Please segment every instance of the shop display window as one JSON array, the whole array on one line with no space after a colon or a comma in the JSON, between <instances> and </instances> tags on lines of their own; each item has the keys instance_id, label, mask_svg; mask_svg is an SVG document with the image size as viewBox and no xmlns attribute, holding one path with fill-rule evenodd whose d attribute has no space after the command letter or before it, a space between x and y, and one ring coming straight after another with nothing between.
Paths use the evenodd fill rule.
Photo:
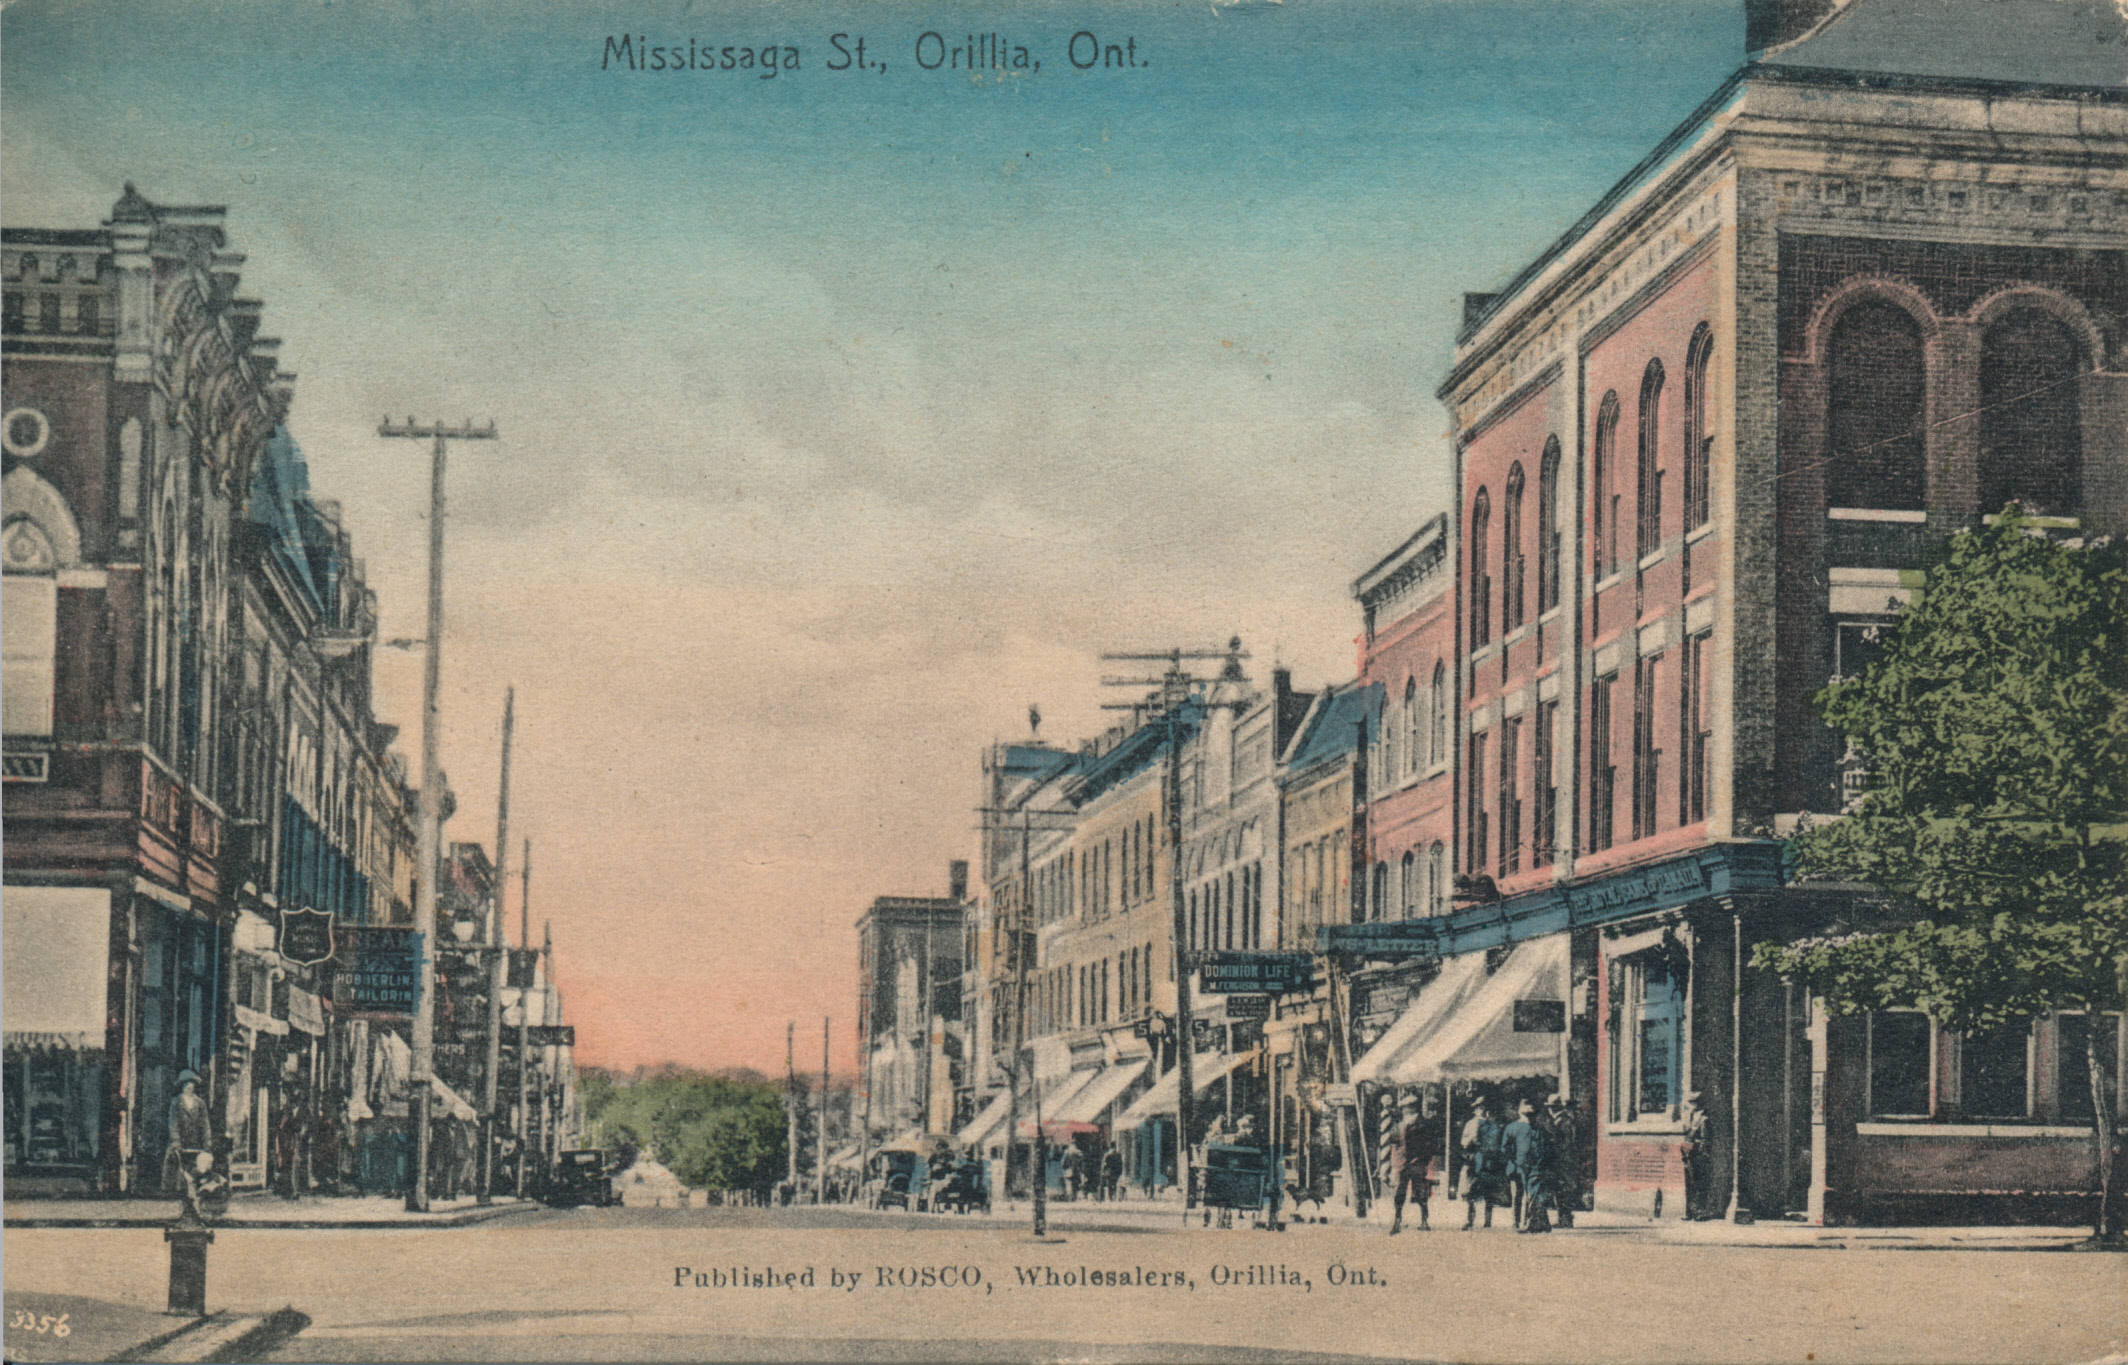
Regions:
<instances>
[{"instance_id":1,"label":"shop display window","mask_svg":"<svg viewBox=\"0 0 2128 1365\"><path fill-rule=\"evenodd\" d=\"M1959 1042L1959 1107L1965 1117L2022 1119L2030 1116L2030 1050L2031 1032L2030 1027L1964 1036Z\"/></svg>"},{"instance_id":2,"label":"shop display window","mask_svg":"<svg viewBox=\"0 0 2128 1365\"><path fill-rule=\"evenodd\" d=\"M1933 1025L1926 1015L1914 1011L1879 1012L1868 1016L1868 1111L1876 1116L1926 1118L1931 1112L1931 1090Z\"/></svg>"}]
</instances>

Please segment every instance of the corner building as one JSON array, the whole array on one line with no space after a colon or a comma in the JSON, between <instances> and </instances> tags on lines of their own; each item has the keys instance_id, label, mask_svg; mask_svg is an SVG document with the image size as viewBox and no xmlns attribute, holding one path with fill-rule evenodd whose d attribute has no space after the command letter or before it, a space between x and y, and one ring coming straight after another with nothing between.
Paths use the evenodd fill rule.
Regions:
<instances>
[{"instance_id":1,"label":"corner building","mask_svg":"<svg viewBox=\"0 0 2128 1365\"><path fill-rule=\"evenodd\" d=\"M1756 56L1501 293L1468 296L1453 370L1438 392L1453 416L1456 489L1455 905L1438 930L1442 955L1539 950L1547 969L1523 994L1561 999L1555 1085L1590 1104L1597 1203L1639 1213L1874 1218L1948 1207L1976 1220L2080 1198L2091 1188L2089 1139L2054 1061L2080 1020L2044 1020L2016 1038L1958 1039L1901 1016L1830 1022L1782 982L1744 970L1753 943L1866 922L1853 892L1781 885L1779 843L1803 818L1836 816L1865 778L1808 704L1828 679L1866 665L1879 632L1913 596L1931 544L2016 500L2068 534L2120 533L2128 521L2128 48L2095 42L2037 0L1953 0L1918 28L1883 0L1750 10ZM1442 1044L1413 1079L1517 1079ZM1694 1107L1707 1116L1702 1142L1686 1143Z\"/></svg>"}]
</instances>

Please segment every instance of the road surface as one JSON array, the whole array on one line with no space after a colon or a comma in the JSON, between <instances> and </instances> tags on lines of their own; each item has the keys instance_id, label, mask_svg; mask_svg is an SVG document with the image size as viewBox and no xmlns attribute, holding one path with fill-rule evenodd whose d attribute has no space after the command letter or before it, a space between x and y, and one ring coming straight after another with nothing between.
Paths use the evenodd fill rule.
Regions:
<instances>
[{"instance_id":1,"label":"road surface","mask_svg":"<svg viewBox=\"0 0 2128 1365\"><path fill-rule=\"evenodd\" d=\"M296 1306L312 1325L272 1356L285 1361L1328 1361L1332 1360L1874 1362L2095 1361L2124 1349L2128 1256L2025 1251L1880 1251L1663 1245L1630 1230L1579 1229L1538 1237L1446 1230L1388 1238L1380 1227L1299 1226L1282 1233L1180 1227L1179 1220L1060 1210L1056 1236L1037 1243L1026 1228L946 1216L803 1210L639 1209L541 1211L471 1228L406 1230L224 1230L211 1252L209 1306L240 1311ZM18 1229L7 1233L5 1275L9 1310L62 1294L159 1309L164 1292L165 1244L155 1230Z\"/></svg>"}]
</instances>

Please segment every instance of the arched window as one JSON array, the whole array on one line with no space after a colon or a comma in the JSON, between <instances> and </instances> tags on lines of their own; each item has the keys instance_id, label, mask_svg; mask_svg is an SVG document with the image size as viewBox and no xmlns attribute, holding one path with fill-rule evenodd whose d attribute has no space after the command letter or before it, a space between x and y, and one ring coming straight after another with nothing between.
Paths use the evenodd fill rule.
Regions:
<instances>
[{"instance_id":1,"label":"arched window","mask_svg":"<svg viewBox=\"0 0 2128 1365\"><path fill-rule=\"evenodd\" d=\"M1489 548L1488 539L1490 515L1490 503L1487 491L1481 488L1476 495L1470 522L1470 547L1469 552L1472 644L1475 649L1491 640L1491 579L1486 570Z\"/></svg>"},{"instance_id":2,"label":"arched window","mask_svg":"<svg viewBox=\"0 0 2128 1365\"><path fill-rule=\"evenodd\" d=\"M1378 770L1369 776L1377 791L1386 791L1392 788L1402 765L1398 750L1398 728L1387 714L1378 724L1380 759Z\"/></svg>"},{"instance_id":3,"label":"arched window","mask_svg":"<svg viewBox=\"0 0 2128 1365\"><path fill-rule=\"evenodd\" d=\"M1436 662L1431 684L1431 731L1429 753L1429 767L1438 767L1447 761L1449 756L1449 716L1450 698L1445 662Z\"/></svg>"},{"instance_id":4,"label":"arched window","mask_svg":"<svg viewBox=\"0 0 2128 1365\"><path fill-rule=\"evenodd\" d=\"M1592 573L1600 580L1618 569L1618 522L1619 496L1616 491L1616 430L1621 409L1616 391L1605 393L1599 408L1593 445L1591 516Z\"/></svg>"},{"instance_id":5,"label":"arched window","mask_svg":"<svg viewBox=\"0 0 2128 1365\"><path fill-rule=\"evenodd\" d=\"M1638 417L1638 518L1636 544L1636 556L1644 557L1659 549L1662 538L1662 483L1664 472L1661 466L1659 441L1661 396L1665 375L1660 359L1651 359L1644 373Z\"/></svg>"},{"instance_id":6,"label":"arched window","mask_svg":"<svg viewBox=\"0 0 2128 1365\"><path fill-rule=\"evenodd\" d=\"M1561 596L1560 565L1562 539L1557 523L1558 511L1557 488L1561 456L1559 440L1555 436L1547 439L1541 459L1537 533L1538 561L1537 611L1540 616L1559 604Z\"/></svg>"},{"instance_id":7,"label":"arched window","mask_svg":"<svg viewBox=\"0 0 2128 1365\"><path fill-rule=\"evenodd\" d=\"M1711 329L1704 321L1696 329L1688 346L1684 386L1684 469L1685 529L1691 530L1705 524L1711 517L1710 490L1712 436L1708 418L1707 381L1714 339Z\"/></svg>"},{"instance_id":8,"label":"arched window","mask_svg":"<svg viewBox=\"0 0 2128 1365\"><path fill-rule=\"evenodd\" d=\"M1428 857L1428 914L1436 916L1449 913L1449 878L1446 845L1437 841L1431 847Z\"/></svg>"},{"instance_id":9,"label":"arched window","mask_svg":"<svg viewBox=\"0 0 2128 1365\"><path fill-rule=\"evenodd\" d=\"M1407 680L1403 701L1402 722L1404 737L1404 774L1421 770L1423 752L1421 747L1419 710L1415 678Z\"/></svg>"},{"instance_id":10,"label":"arched window","mask_svg":"<svg viewBox=\"0 0 2128 1365\"><path fill-rule=\"evenodd\" d=\"M1372 919L1381 920L1389 918L1391 909L1389 902L1389 869L1386 861L1379 861L1373 866L1371 895Z\"/></svg>"},{"instance_id":11,"label":"arched window","mask_svg":"<svg viewBox=\"0 0 2128 1365\"><path fill-rule=\"evenodd\" d=\"M2029 514L2076 515L2081 503L2081 418L2077 376L2082 369L2080 348L2067 325L2041 309L2021 306L2008 312L1987 328L1982 339L1980 363L1981 442L1979 484L1982 513L2000 512L2007 502L2018 501Z\"/></svg>"},{"instance_id":12,"label":"arched window","mask_svg":"<svg viewBox=\"0 0 2128 1365\"><path fill-rule=\"evenodd\" d=\"M1524 561L1522 543L1522 508L1526 481L1522 465L1518 460L1512 466L1507 480L1503 513L1502 556L1502 632L1513 632L1524 622Z\"/></svg>"},{"instance_id":13,"label":"arched window","mask_svg":"<svg viewBox=\"0 0 2128 1365\"><path fill-rule=\"evenodd\" d=\"M1403 919L1416 916L1418 907L1416 879L1417 871L1414 852L1405 852L1401 862L1401 901L1400 914Z\"/></svg>"},{"instance_id":14,"label":"arched window","mask_svg":"<svg viewBox=\"0 0 2128 1365\"><path fill-rule=\"evenodd\" d=\"M1869 299L1850 307L1835 324L1827 347L1829 374L1827 497L1830 506L1917 511L1924 506L1925 470L1921 433L1924 387L1922 337L1919 325L1905 310L1887 300Z\"/></svg>"}]
</instances>

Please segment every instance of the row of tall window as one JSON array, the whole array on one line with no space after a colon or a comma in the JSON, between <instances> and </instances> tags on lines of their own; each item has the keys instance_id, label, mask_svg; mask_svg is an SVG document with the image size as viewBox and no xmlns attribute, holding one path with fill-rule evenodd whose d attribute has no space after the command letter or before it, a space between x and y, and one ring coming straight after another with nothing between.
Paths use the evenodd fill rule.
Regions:
<instances>
[{"instance_id":1,"label":"row of tall window","mask_svg":"<svg viewBox=\"0 0 2128 1365\"><path fill-rule=\"evenodd\" d=\"M1636 659L1632 676L1631 746L1629 752L1630 839L1646 838L1668 828L1673 810L1676 826L1698 824L1706 818L1708 791L1708 751L1711 740L1712 635L1702 631L1687 639L1679 652L1674 714L1665 715L1667 651ZM1618 838L1615 806L1619 774L1613 746L1618 673L1597 679L1592 686L1589 732L1590 777L1587 850L1593 854L1611 848ZM1677 745L1672 759L1665 741L1673 736Z\"/></svg>"},{"instance_id":2,"label":"row of tall window","mask_svg":"<svg viewBox=\"0 0 2128 1365\"><path fill-rule=\"evenodd\" d=\"M1377 767L1379 788L1388 787L1449 762L1452 689L1445 661L1436 661L1427 693L1422 698L1415 676L1406 680L1399 711L1381 725L1381 758Z\"/></svg>"},{"instance_id":3,"label":"row of tall window","mask_svg":"<svg viewBox=\"0 0 2128 1365\"><path fill-rule=\"evenodd\" d=\"M10 332L69 333L86 336L105 335L104 316L101 299L93 294L73 294L74 308L70 326L62 303L67 296L57 292L42 292L33 296L17 291L7 291L0 307L0 328Z\"/></svg>"},{"instance_id":4,"label":"row of tall window","mask_svg":"<svg viewBox=\"0 0 2128 1365\"><path fill-rule=\"evenodd\" d=\"M1034 983L1037 1032L1077 1027L1096 1027L1140 1018L1150 1010L1154 991L1155 944L1149 941L1143 945L1131 947L1109 958L1054 967L1039 974Z\"/></svg>"},{"instance_id":5,"label":"row of tall window","mask_svg":"<svg viewBox=\"0 0 2128 1365\"><path fill-rule=\"evenodd\" d=\"M1231 869L1190 889L1186 897L1186 917L1189 946L1192 951L1255 950L1265 946L1265 900L1263 871L1261 861ZM1319 862L1320 853L1305 847L1295 851L1303 870L1308 866L1312 851Z\"/></svg>"},{"instance_id":6,"label":"row of tall window","mask_svg":"<svg viewBox=\"0 0 2128 1365\"><path fill-rule=\"evenodd\" d=\"M1444 915L1449 911L1451 884L1447 846L1437 840L1422 854L1418 849L1405 852L1397 868L1393 886L1391 865L1385 861L1377 861L1373 866L1369 902L1369 918L1376 920Z\"/></svg>"},{"instance_id":7,"label":"row of tall window","mask_svg":"<svg viewBox=\"0 0 2128 1365\"><path fill-rule=\"evenodd\" d=\"M1926 453L1929 371L1922 325L1908 309L1889 297L1870 297L1848 307L1837 319L1827 341L1826 499L1831 507L1921 511L1930 501ZM2008 309L1981 332L1978 370L1979 508L1988 513L2017 500L2030 512L2074 516L2081 505L2081 414L2078 378L2087 365L2072 328L2044 308L2028 305Z\"/></svg>"}]
</instances>

